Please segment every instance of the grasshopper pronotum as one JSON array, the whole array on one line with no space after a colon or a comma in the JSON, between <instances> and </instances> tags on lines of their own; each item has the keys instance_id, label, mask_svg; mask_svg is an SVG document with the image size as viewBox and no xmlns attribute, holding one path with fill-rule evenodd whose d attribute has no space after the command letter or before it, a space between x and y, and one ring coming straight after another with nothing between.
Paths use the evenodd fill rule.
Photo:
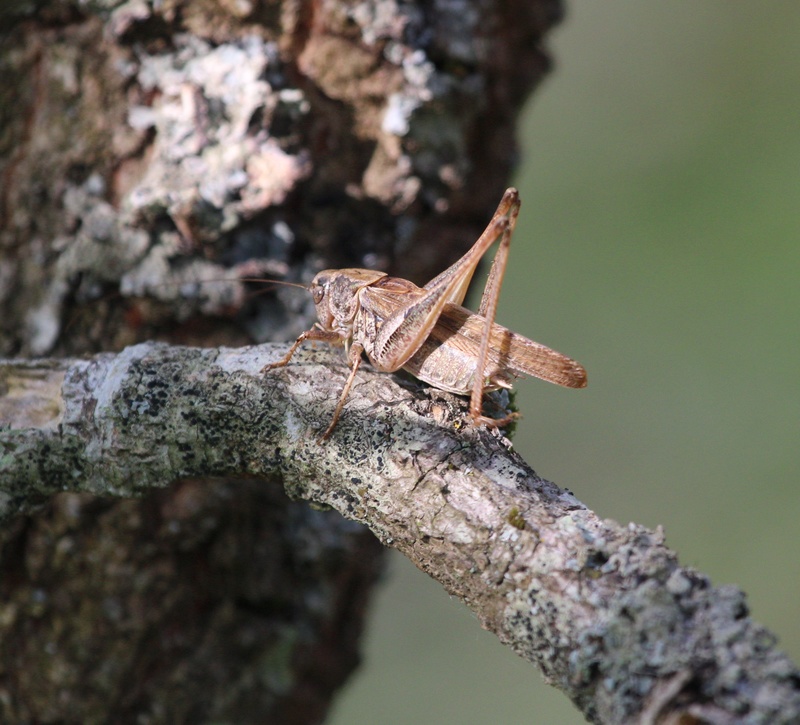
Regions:
<instances>
[{"instance_id":1,"label":"grasshopper pronotum","mask_svg":"<svg viewBox=\"0 0 800 725\"><path fill-rule=\"evenodd\" d=\"M511 237L520 208L519 194L511 187L505 193L488 226L468 252L456 262L421 288L409 281L388 276L383 272L353 268L322 271L315 276L310 287L319 320L312 329L301 334L282 359L263 368L264 372L287 365L299 346L308 339L346 346L351 368L331 421L321 439L327 438L337 424L364 352L377 370L391 372L403 368L419 379L445 391L470 395L470 416L475 423L501 426L511 422L515 413L498 420L482 415L482 396L485 391L511 387L513 378L524 373L566 387L581 388L587 385L586 371L579 363L547 347L510 331L494 322L503 276L506 268ZM499 239L499 247L492 265L477 314L460 306L478 264L491 245Z\"/></svg>"}]
</instances>

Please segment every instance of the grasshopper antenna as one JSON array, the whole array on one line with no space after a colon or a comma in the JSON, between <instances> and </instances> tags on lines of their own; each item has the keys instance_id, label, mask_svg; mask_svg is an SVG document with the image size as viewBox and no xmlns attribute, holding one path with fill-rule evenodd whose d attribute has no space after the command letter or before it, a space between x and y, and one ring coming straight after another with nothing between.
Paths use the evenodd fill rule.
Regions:
<instances>
[{"instance_id":1,"label":"grasshopper antenna","mask_svg":"<svg viewBox=\"0 0 800 725\"><path fill-rule=\"evenodd\" d=\"M268 291L274 285L287 286L302 289L306 291L310 291L310 286L281 280L266 280L262 278L241 277L237 277L235 281L260 283L265 285L266 289L263 291Z\"/></svg>"},{"instance_id":2,"label":"grasshopper antenna","mask_svg":"<svg viewBox=\"0 0 800 725\"><path fill-rule=\"evenodd\" d=\"M278 286L294 287L310 293L310 286L283 280L270 279L263 277L248 277L235 275L230 277L224 277L196 280L193 284L201 285L219 282L257 283L263 286L259 289L246 293L244 299L251 299L268 293ZM129 300L147 296L147 292L140 294L123 294L120 290L103 296L93 302L106 301L114 299ZM160 288L179 288L188 282L185 281L174 281L148 286L148 292ZM65 323L62 334L66 333L77 323L81 316L80 310L71 315L69 320Z\"/></svg>"}]
</instances>

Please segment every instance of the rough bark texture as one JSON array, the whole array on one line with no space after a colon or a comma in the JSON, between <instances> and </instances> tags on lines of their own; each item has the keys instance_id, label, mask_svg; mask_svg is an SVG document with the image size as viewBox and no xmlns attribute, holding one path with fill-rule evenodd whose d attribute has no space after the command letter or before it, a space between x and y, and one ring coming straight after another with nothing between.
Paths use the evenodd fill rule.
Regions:
<instances>
[{"instance_id":1,"label":"rough bark texture","mask_svg":"<svg viewBox=\"0 0 800 725\"><path fill-rule=\"evenodd\" d=\"M397 2L348 0L105 2L50 1L2 4L0 14L0 355L74 356L156 339L214 346L292 337L311 323L312 310L306 295L285 288L254 301L240 278L265 275L303 282L325 266L365 266L389 269L418 280L428 279L464 250L484 225L507 183L514 155L513 122L525 96L548 67L541 37L560 17L560 3L550 0ZM253 483L185 483L132 502L93 501L87 494L58 498L32 517L13 521L3 535L0 720L47 722L197 722L206 720L317 722L333 689L351 669L367 591L377 569L377 550L334 514L321 516ZM46 407L59 381L29 370L4 377L7 400L38 379ZM49 493L61 474L40 456L35 490ZM145 487L142 469L133 466L119 491ZM311 549L324 542L317 564L298 550L298 538Z\"/></svg>"},{"instance_id":2,"label":"rough bark texture","mask_svg":"<svg viewBox=\"0 0 800 725\"><path fill-rule=\"evenodd\" d=\"M507 182L514 155L513 123L526 93L547 68L540 37L558 18L559 4L551 1L406 3L384 2L185 3L176 1L152 5L134 0L90 16L68 1L47 3L37 17L22 16L4 40L2 89L0 240L5 251L0 274L0 299L9 310L0 323L0 354L64 354L119 347L157 333L208 338L212 328L229 339L229 326L168 329L197 315L224 315L244 305L241 282L204 286L204 280L270 275L305 281L322 266L359 266L391 270L423 282L465 250L488 219ZM312 313L294 298L278 296L242 316L249 333L259 339L291 337L308 324ZM125 297L152 296L164 304L92 306L76 319L74 309L113 290Z\"/></svg>"},{"instance_id":3,"label":"rough bark texture","mask_svg":"<svg viewBox=\"0 0 800 725\"><path fill-rule=\"evenodd\" d=\"M309 723L322 721L332 695L356 665L367 597L380 571L380 544L368 531L332 512L313 511L302 502L291 502L279 487L260 480L185 480L139 500L116 501L87 494L60 494L37 516L16 518L5 533L0 560L0 687L3 723L39 721L45 723L221 722Z\"/></svg>"},{"instance_id":4,"label":"rough bark texture","mask_svg":"<svg viewBox=\"0 0 800 725\"><path fill-rule=\"evenodd\" d=\"M147 344L90 360L4 366L4 379L16 373L18 393L0 411L14 429L1 432L0 443L11 461L0 474L6 516L27 499L63 489L130 496L169 480L210 474L248 476L281 483L289 495L334 508L349 519L365 523L386 545L393 545L470 606L486 628L542 670L593 722L795 723L800 717L800 672L775 646L774 637L748 617L744 595L734 587L713 588L705 575L680 565L658 531L601 520L571 495L537 476L497 433L464 425L463 410L451 396L400 383L394 376L360 372L354 394L330 440L321 445L315 440L326 424L347 371L343 358L327 350L305 351L293 365L263 378L258 371L286 349L271 347L203 350ZM23 650L38 607L46 610L48 597L13 600L14 589L2 595L17 622L6 630L2 661ZM166 533L190 547L204 544L208 529L187 514L187 525ZM56 561L43 560L50 567L84 541L67 530L48 531ZM162 525L161 505L151 502L140 542L145 546ZM191 513L197 485L183 483L169 505ZM114 600L97 604L99 622L125 618ZM300 553L286 552L306 562L307 548L326 548L301 536ZM224 545L222 555L208 558L230 577ZM259 602L257 580L243 599ZM247 494L274 500L264 489L250 487ZM184 573L191 573L198 561L189 556ZM57 645L47 659L61 665ZM70 497L57 508L80 507ZM108 503L92 503L105 513ZM298 604L290 598L287 613ZM69 663L54 669L69 672Z\"/></svg>"}]
</instances>

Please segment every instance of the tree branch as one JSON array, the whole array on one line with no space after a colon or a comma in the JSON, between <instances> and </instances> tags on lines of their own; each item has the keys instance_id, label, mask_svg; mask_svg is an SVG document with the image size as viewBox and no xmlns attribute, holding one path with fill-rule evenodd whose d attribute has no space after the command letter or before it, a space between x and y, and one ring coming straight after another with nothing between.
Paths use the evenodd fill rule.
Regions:
<instances>
[{"instance_id":1,"label":"tree branch","mask_svg":"<svg viewBox=\"0 0 800 725\"><path fill-rule=\"evenodd\" d=\"M285 346L201 349L146 343L86 360L0 362L0 422L2 515L8 517L59 491L84 491L110 496L131 496L185 477L238 475L280 480L289 496L331 506L348 518L365 523L384 543L398 549L470 606L485 626L519 654L540 667L549 681L565 692L589 719L600 722L676 722L680 714L705 722L795 722L800 715L800 672L774 645L774 637L748 617L744 596L736 587L712 587L706 576L680 565L660 532L600 519L573 496L537 476L499 434L467 425L454 398L405 385L394 376L362 371L332 439L319 443L347 369L343 358L330 350L304 350L288 368L261 377L260 368L285 352Z\"/></svg>"}]
</instances>

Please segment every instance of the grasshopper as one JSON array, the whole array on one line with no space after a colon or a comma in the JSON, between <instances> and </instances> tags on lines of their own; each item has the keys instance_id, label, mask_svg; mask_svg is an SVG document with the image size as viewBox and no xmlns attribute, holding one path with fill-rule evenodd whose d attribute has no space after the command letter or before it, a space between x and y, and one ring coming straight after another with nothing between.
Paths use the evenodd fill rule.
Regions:
<instances>
[{"instance_id":1,"label":"grasshopper","mask_svg":"<svg viewBox=\"0 0 800 725\"><path fill-rule=\"evenodd\" d=\"M471 396L469 412L474 423L502 427L516 417L515 412L498 420L482 414L483 392L511 387L514 378L524 373L565 387L580 388L587 386L586 372L580 364L562 354L496 324L494 320L511 240L521 204L516 188L508 188L486 229L464 256L421 288L406 279L390 277L383 272L356 268L320 271L309 285L318 319L313 328L301 334L282 359L263 368L262 373L287 365L299 346L307 341L322 341L345 346L351 367L330 424L321 439L329 437L338 422L364 353L377 370L391 373L402 368L438 389ZM474 272L486 252L499 238L499 244L476 315L461 305Z\"/></svg>"}]
</instances>

